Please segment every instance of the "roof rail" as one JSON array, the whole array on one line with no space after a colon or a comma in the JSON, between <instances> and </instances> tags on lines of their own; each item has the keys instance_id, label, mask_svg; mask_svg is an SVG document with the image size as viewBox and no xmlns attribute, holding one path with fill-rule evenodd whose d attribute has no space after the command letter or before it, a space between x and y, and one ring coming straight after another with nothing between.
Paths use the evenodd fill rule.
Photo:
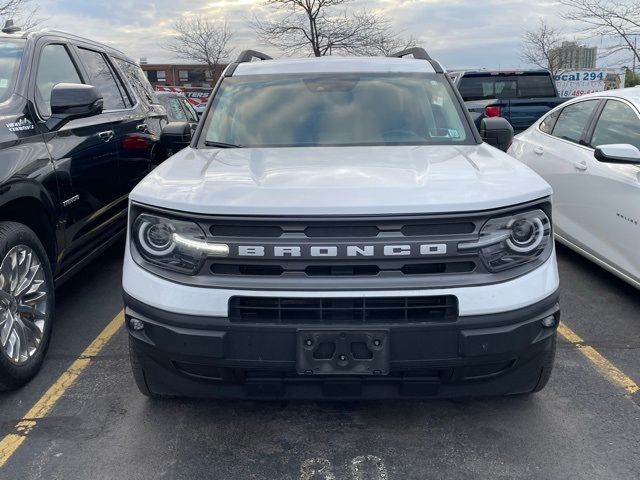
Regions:
<instances>
[{"instance_id":1,"label":"roof rail","mask_svg":"<svg viewBox=\"0 0 640 480\"><path fill-rule=\"evenodd\" d=\"M388 55L389 57L393 57L402 58L409 55L413 55L414 59L425 60L429 61L433 59L429 55L424 48L420 47L412 47L406 49L399 52Z\"/></svg>"},{"instance_id":2,"label":"roof rail","mask_svg":"<svg viewBox=\"0 0 640 480\"><path fill-rule=\"evenodd\" d=\"M2 29L2 32L8 34L12 34L21 31L21 28L15 25L13 19L7 19Z\"/></svg>"},{"instance_id":3,"label":"roof rail","mask_svg":"<svg viewBox=\"0 0 640 480\"><path fill-rule=\"evenodd\" d=\"M435 60L431 58L424 48L420 47L411 47L396 53L389 55L389 57L403 58L407 56L412 55L416 59L421 60L425 60L429 62L436 73L444 73L444 70L440 63Z\"/></svg>"},{"instance_id":4,"label":"roof rail","mask_svg":"<svg viewBox=\"0 0 640 480\"><path fill-rule=\"evenodd\" d=\"M272 57L263 53L253 50L245 50L241 52L236 61L236 63L244 63L251 62L255 58L261 60L272 60Z\"/></svg>"}]
</instances>

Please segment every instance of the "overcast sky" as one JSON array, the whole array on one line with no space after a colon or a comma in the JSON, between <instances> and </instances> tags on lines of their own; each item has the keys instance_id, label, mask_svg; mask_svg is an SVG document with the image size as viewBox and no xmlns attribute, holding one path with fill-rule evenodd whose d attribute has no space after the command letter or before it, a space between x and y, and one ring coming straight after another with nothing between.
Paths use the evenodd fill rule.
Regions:
<instances>
[{"instance_id":1,"label":"overcast sky","mask_svg":"<svg viewBox=\"0 0 640 480\"><path fill-rule=\"evenodd\" d=\"M447 67L515 67L524 66L518 55L523 28L535 25L540 17L544 17L552 24L567 28L559 17L560 7L552 0L356 0L353 8L375 9L378 13L390 19L400 33L417 37L429 52ZM216 20L226 18L235 33L234 42L238 50L245 48L256 48L272 52L273 48L258 43L249 25L251 17L272 15L273 10L262 6L263 0L113 0L106 2L91 0L32 0L40 5L40 16L48 18L45 25L66 30L110 44L124 51L137 60L145 56L150 63L178 61L161 46L171 34L172 23L181 16L201 12Z\"/></svg>"}]
</instances>

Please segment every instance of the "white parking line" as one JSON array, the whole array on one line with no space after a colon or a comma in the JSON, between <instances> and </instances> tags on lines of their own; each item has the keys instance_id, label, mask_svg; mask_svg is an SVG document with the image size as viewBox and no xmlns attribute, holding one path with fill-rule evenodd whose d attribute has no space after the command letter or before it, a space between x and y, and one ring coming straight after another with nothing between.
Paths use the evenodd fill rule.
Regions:
<instances>
[{"instance_id":1,"label":"white parking line","mask_svg":"<svg viewBox=\"0 0 640 480\"><path fill-rule=\"evenodd\" d=\"M353 480L388 480L388 475L386 467L383 462L379 457L371 455L365 455L354 458L351 462L351 472Z\"/></svg>"},{"instance_id":2,"label":"white parking line","mask_svg":"<svg viewBox=\"0 0 640 480\"><path fill-rule=\"evenodd\" d=\"M300 469L300 480L335 480L335 476L333 472L332 466L329 460L321 458L311 458L313 459L308 459L303 462Z\"/></svg>"}]
</instances>

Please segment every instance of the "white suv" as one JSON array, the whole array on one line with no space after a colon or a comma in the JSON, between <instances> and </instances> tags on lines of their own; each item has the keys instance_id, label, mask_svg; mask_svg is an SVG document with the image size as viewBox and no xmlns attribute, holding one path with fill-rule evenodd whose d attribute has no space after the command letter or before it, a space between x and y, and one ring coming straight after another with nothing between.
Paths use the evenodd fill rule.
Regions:
<instances>
[{"instance_id":1,"label":"white suv","mask_svg":"<svg viewBox=\"0 0 640 480\"><path fill-rule=\"evenodd\" d=\"M418 47L387 58L338 58L275 60L250 50L229 66L215 90L191 145L155 169L130 195L129 230L123 280L133 371L139 389L148 396L182 395L245 398L395 398L528 393L542 389L548 380L553 363L558 320L558 276L552 235L549 185L524 165L482 141L447 73ZM482 136L495 144L509 143L513 133L504 119L485 119ZM189 127L174 126L162 141L184 141Z\"/></svg>"}]
</instances>

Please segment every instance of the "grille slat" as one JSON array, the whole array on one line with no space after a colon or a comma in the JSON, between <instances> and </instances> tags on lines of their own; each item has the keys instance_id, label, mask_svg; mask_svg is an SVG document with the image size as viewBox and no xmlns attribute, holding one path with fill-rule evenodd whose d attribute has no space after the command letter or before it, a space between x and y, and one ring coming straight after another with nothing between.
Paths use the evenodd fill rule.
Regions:
<instances>
[{"instance_id":1,"label":"grille slat","mask_svg":"<svg viewBox=\"0 0 640 480\"><path fill-rule=\"evenodd\" d=\"M240 296L232 297L229 302L229 317L231 322L245 323L300 324L316 323L325 324L369 324L445 322L457 321L458 307L457 297L450 295L442 296L406 297L321 298L244 297Z\"/></svg>"}]
</instances>

